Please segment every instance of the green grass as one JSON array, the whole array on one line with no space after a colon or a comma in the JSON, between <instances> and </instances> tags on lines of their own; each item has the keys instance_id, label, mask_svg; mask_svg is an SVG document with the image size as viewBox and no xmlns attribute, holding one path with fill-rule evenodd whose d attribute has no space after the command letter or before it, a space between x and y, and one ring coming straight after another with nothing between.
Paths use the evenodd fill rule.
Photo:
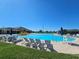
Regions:
<instances>
[{"instance_id":1,"label":"green grass","mask_svg":"<svg viewBox=\"0 0 79 59\"><path fill-rule=\"evenodd\" d=\"M79 54L73 54L71 55L79 57Z\"/></svg>"},{"instance_id":2,"label":"green grass","mask_svg":"<svg viewBox=\"0 0 79 59\"><path fill-rule=\"evenodd\" d=\"M0 59L79 59L78 57L64 54L53 52L49 52L41 51L33 49L23 47L14 45L13 44L1 43L0 41Z\"/></svg>"}]
</instances>

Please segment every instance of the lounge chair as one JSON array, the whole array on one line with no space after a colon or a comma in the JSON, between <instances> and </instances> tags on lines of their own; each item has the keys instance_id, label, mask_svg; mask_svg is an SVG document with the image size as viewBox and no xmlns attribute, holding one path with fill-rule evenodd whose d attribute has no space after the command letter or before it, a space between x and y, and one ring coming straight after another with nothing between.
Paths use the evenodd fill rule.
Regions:
<instances>
[{"instance_id":1,"label":"lounge chair","mask_svg":"<svg viewBox=\"0 0 79 59\"><path fill-rule=\"evenodd\" d=\"M47 44L47 49L51 50L49 51L54 51L53 46L52 44Z\"/></svg>"},{"instance_id":2,"label":"lounge chair","mask_svg":"<svg viewBox=\"0 0 79 59\"><path fill-rule=\"evenodd\" d=\"M33 48L37 49L38 47L36 43L33 43L32 46Z\"/></svg>"},{"instance_id":3,"label":"lounge chair","mask_svg":"<svg viewBox=\"0 0 79 59\"><path fill-rule=\"evenodd\" d=\"M31 43L35 43L34 39L29 39Z\"/></svg>"},{"instance_id":4,"label":"lounge chair","mask_svg":"<svg viewBox=\"0 0 79 59\"><path fill-rule=\"evenodd\" d=\"M42 42L38 39L35 39L36 43L39 44Z\"/></svg>"},{"instance_id":5,"label":"lounge chair","mask_svg":"<svg viewBox=\"0 0 79 59\"><path fill-rule=\"evenodd\" d=\"M40 40L42 41L40 42L45 44L45 40Z\"/></svg>"},{"instance_id":6,"label":"lounge chair","mask_svg":"<svg viewBox=\"0 0 79 59\"><path fill-rule=\"evenodd\" d=\"M27 42L30 42L29 39L25 38L23 39Z\"/></svg>"},{"instance_id":7,"label":"lounge chair","mask_svg":"<svg viewBox=\"0 0 79 59\"><path fill-rule=\"evenodd\" d=\"M41 43L37 46L41 49L40 50L46 51L44 44L45 45L44 43Z\"/></svg>"},{"instance_id":8,"label":"lounge chair","mask_svg":"<svg viewBox=\"0 0 79 59\"><path fill-rule=\"evenodd\" d=\"M11 37L8 37L8 41L11 42L15 41L16 40L17 40L15 36Z\"/></svg>"},{"instance_id":9,"label":"lounge chair","mask_svg":"<svg viewBox=\"0 0 79 59\"><path fill-rule=\"evenodd\" d=\"M52 41L45 40L46 45L47 44L50 44L51 42Z\"/></svg>"},{"instance_id":10,"label":"lounge chair","mask_svg":"<svg viewBox=\"0 0 79 59\"><path fill-rule=\"evenodd\" d=\"M23 40L14 40L13 43L15 44L22 41Z\"/></svg>"},{"instance_id":11,"label":"lounge chair","mask_svg":"<svg viewBox=\"0 0 79 59\"><path fill-rule=\"evenodd\" d=\"M8 42L12 42L13 41L11 36L10 38L9 36L8 41Z\"/></svg>"},{"instance_id":12,"label":"lounge chair","mask_svg":"<svg viewBox=\"0 0 79 59\"><path fill-rule=\"evenodd\" d=\"M31 43L26 43L26 45L25 43L26 47L30 47L31 45Z\"/></svg>"},{"instance_id":13,"label":"lounge chair","mask_svg":"<svg viewBox=\"0 0 79 59\"><path fill-rule=\"evenodd\" d=\"M7 37L3 36L1 37L0 38L1 43L2 42L6 42L6 38Z\"/></svg>"}]
</instances>

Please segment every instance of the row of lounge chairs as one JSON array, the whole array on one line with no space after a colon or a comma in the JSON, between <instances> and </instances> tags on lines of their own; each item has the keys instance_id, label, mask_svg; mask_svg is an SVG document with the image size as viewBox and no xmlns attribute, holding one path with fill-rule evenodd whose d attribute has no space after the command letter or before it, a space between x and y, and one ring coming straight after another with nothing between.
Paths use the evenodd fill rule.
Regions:
<instances>
[{"instance_id":1,"label":"row of lounge chairs","mask_svg":"<svg viewBox=\"0 0 79 59\"><path fill-rule=\"evenodd\" d=\"M8 35L0 35L0 41L3 42L13 42L18 39L14 36Z\"/></svg>"},{"instance_id":2,"label":"row of lounge chairs","mask_svg":"<svg viewBox=\"0 0 79 59\"><path fill-rule=\"evenodd\" d=\"M51 41L45 40L33 39L28 39L24 38L26 42L29 42L25 45L28 47L31 47L37 49L47 51L55 51L53 48L53 44L52 46Z\"/></svg>"},{"instance_id":3,"label":"row of lounge chairs","mask_svg":"<svg viewBox=\"0 0 79 59\"><path fill-rule=\"evenodd\" d=\"M23 39L18 39L14 36L0 36L0 41L5 42L11 42L15 44L16 44L23 41L24 40L26 40L24 41L28 43L23 43L26 47L28 47L40 50L47 51L55 51L53 48L53 44L52 46L51 41L45 40L33 39L29 38L31 39L21 38Z\"/></svg>"}]
</instances>

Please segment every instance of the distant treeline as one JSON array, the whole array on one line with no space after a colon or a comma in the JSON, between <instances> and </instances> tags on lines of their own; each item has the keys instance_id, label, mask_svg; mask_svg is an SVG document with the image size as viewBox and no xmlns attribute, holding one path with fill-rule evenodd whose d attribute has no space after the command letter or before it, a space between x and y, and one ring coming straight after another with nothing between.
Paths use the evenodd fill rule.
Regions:
<instances>
[{"instance_id":1,"label":"distant treeline","mask_svg":"<svg viewBox=\"0 0 79 59\"><path fill-rule=\"evenodd\" d=\"M62 34L60 35L67 34L79 34L79 29L63 29L61 26L61 30L58 31L58 33Z\"/></svg>"},{"instance_id":2,"label":"distant treeline","mask_svg":"<svg viewBox=\"0 0 79 59\"><path fill-rule=\"evenodd\" d=\"M61 26L61 29L57 31L45 31L41 30L37 31L33 31L33 33L57 33L62 35L67 34L71 34L71 35L75 34L79 34L79 29L63 29Z\"/></svg>"},{"instance_id":3,"label":"distant treeline","mask_svg":"<svg viewBox=\"0 0 79 59\"><path fill-rule=\"evenodd\" d=\"M33 33L56 33L56 31L46 31L41 30L37 31L33 31Z\"/></svg>"}]
</instances>

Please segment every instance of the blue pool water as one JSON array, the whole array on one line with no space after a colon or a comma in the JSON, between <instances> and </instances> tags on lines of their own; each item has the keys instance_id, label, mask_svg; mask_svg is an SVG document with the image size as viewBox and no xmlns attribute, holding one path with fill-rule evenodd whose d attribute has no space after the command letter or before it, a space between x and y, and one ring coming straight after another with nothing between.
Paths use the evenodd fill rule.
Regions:
<instances>
[{"instance_id":1,"label":"blue pool water","mask_svg":"<svg viewBox=\"0 0 79 59\"><path fill-rule=\"evenodd\" d=\"M18 38L21 38L19 37L23 38L22 37L25 38L37 39L42 40L50 40L58 42L65 41L66 42L70 42L75 40L75 38L67 37L66 38L62 36L50 34L38 34L32 33L34 34L31 34L23 36L19 36Z\"/></svg>"}]
</instances>

